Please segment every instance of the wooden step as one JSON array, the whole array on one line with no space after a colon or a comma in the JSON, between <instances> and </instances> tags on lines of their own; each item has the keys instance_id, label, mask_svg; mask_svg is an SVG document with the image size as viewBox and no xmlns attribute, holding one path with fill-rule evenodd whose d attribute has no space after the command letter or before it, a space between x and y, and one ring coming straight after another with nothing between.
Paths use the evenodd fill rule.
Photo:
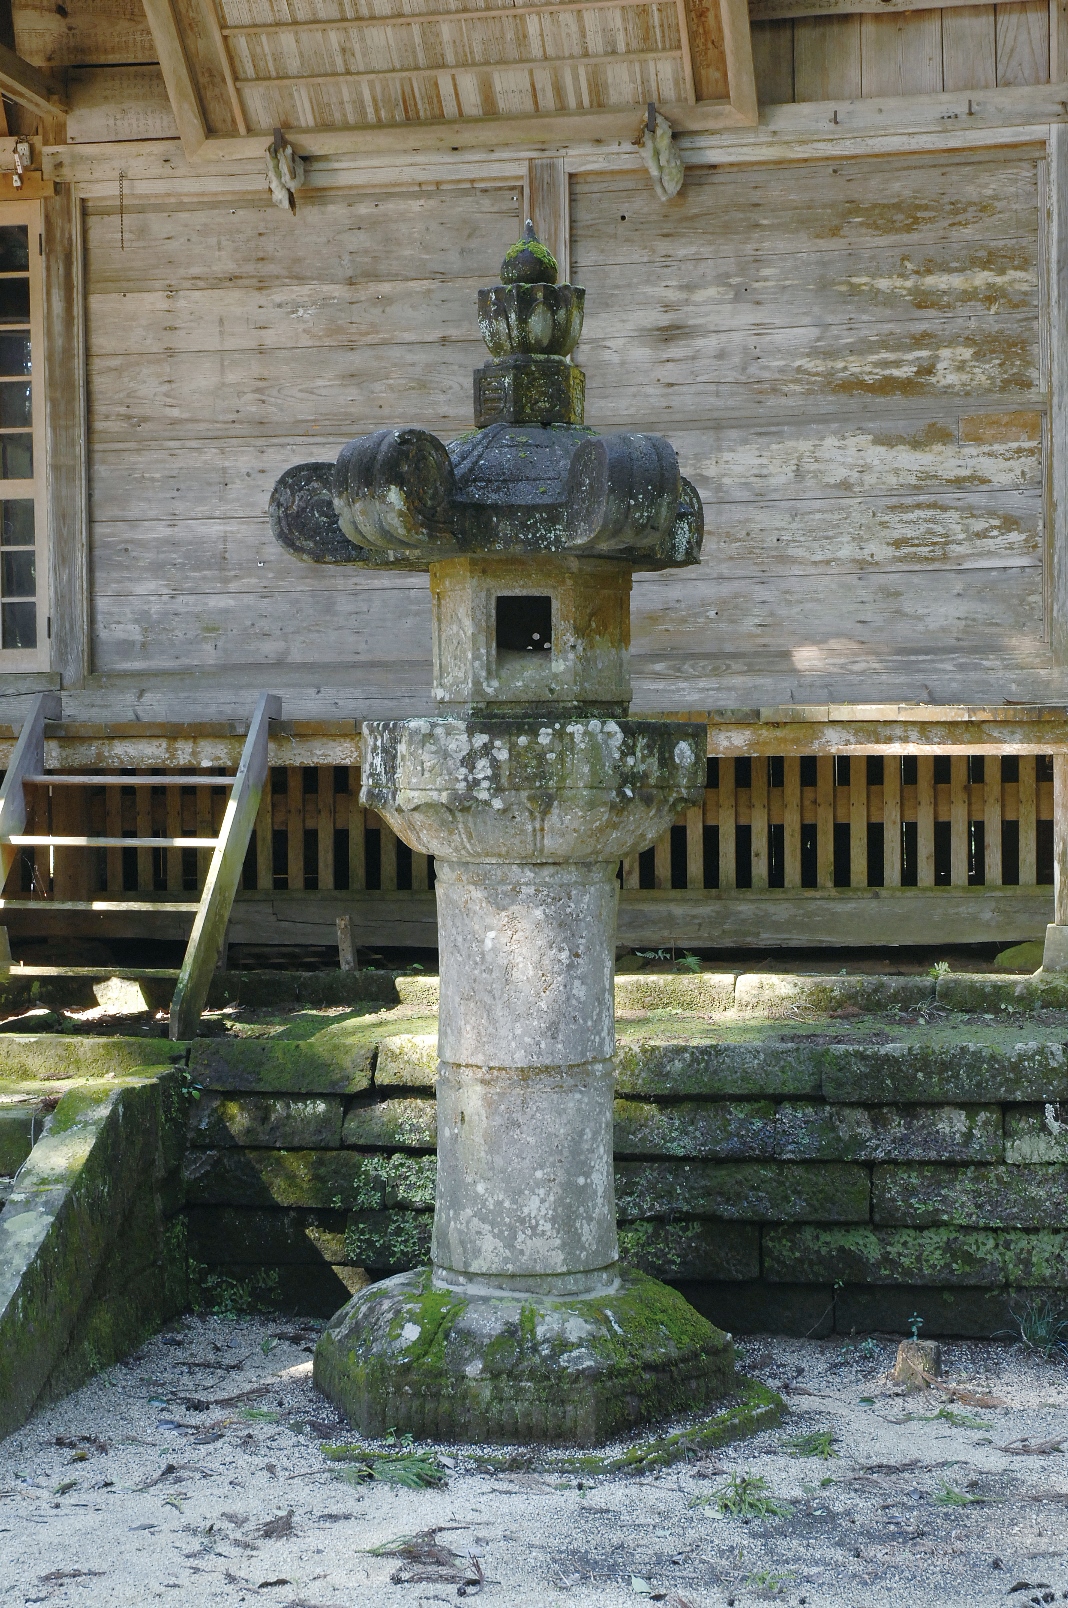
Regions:
<instances>
[{"instance_id":1,"label":"wooden step","mask_svg":"<svg viewBox=\"0 0 1068 1608\"><path fill-rule=\"evenodd\" d=\"M128 775L120 773L74 774L46 773L23 776L23 784L56 785L159 787L233 787L236 778L228 775L210 776L201 775L149 774Z\"/></svg>"},{"instance_id":2,"label":"wooden step","mask_svg":"<svg viewBox=\"0 0 1068 1608\"><path fill-rule=\"evenodd\" d=\"M195 913L199 908L199 902L180 901L163 898L156 900L124 900L108 898L88 901L61 901L49 899L0 899L0 912L8 911L61 912L126 913Z\"/></svg>"},{"instance_id":3,"label":"wooden step","mask_svg":"<svg viewBox=\"0 0 1068 1608\"><path fill-rule=\"evenodd\" d=\"M179 837L152 837L148 838L91 836L13 835L2 840L15 847L44 847L169 848L214 849L219 840L215 838Z\"/></svg>"}]
</instances>

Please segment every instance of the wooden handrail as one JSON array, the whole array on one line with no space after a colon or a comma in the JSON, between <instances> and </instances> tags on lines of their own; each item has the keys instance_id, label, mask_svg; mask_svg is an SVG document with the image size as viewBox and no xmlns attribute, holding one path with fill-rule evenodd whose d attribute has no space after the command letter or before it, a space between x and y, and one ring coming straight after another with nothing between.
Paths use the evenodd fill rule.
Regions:
<instances>
[{"instance_id":1,"label":"wooden handrail","mask_svg":"<svg viewBox=\"0 0 1068 1608\"><path fill-rule=\"evenodd\" d=\"M280 714L281 705L279 697L262 693L257 703L202 893L200 905L186 951L170 1011L170 1038L176 1041L190 1036L195 1032L225 940L226 930L267 775L269 721Z\"/></svg>"}]
</instances>

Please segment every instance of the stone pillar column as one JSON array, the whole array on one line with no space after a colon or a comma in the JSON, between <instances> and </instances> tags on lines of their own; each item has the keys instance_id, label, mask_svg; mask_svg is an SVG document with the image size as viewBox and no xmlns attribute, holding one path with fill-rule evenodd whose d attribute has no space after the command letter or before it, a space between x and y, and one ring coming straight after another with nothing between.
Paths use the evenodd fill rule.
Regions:
<instances>
[{"instance_id":1,"label":"stone pillar column","mask_svg":"<svg viewBox=\"0 0 1068 1608\"><path fill-rule=\"evenodd\" d=\"M617 1252L612 1165L613 1036L613 955L618 883L615 863L481 864L437 861L436 876L441 973L438 1099L438 1175L433 1260L438 1287L577 1296L615 1288Z\"/></svg>"}]
</instances>

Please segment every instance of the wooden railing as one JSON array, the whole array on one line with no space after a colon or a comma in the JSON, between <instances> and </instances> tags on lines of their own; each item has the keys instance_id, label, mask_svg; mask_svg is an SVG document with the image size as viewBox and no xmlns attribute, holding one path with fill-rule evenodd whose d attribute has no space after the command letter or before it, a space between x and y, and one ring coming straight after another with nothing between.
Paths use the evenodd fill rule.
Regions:
<instances>
[{"instance_id":1,"label":"wooden railing","mask_svg":"<svg viewBox=\"0 0 1068 1608\"><path fill-rule=\"evenodd\" d=\"M702 944L829 943L837 930L843 943L926 941L933 911L958 911L945 932L962 941L972 921L978 937L1038 936L1054 910L1054 769L1068 752L1068 711L1062 709L896 710L733 711L710 719L707 785L702 803L682 813L654 846L622 863L621 937L626 941ZM295 895L302 901L303 941L326 943L345 896L361 905L363 938L380 923L382 943L398 942L392 895L407 897L405 933L419 910L423 942L433 943L433 862L403 845L384 821L359 805L359 737L356 722L284 724L271 736L269 776L245 864L235 920L247 942L258 920L266 942L299 941L270 935ZM200 770L205 779L233 773L242 739L228 728L117 728L48 727L45 765L103 773L83 788L40 789L26 831L143 838L218 835L227 789L205 785L178 790L129 785L115 762L140 776ZM201 890L210 857L208 850L142 847L78 851L25 849L8 876L5 896L36 901L138 895L173 901ZM892 922L880 938L856 899L882 898L878 919ZM860 912L852 924L828 925L829 903Z\"/></svg>"}]
</instances>

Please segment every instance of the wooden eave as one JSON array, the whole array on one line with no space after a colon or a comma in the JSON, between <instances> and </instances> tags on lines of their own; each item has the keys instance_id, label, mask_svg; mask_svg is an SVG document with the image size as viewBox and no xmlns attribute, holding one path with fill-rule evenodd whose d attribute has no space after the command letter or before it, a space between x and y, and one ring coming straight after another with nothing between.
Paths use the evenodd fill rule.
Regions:
<instances>
[{"instance_id":1,"label":"wooden eave","mask_svg":"<svg viewBox=\"0 0 1068 1608\"><path fill-rule=\"evenodd\" d=\"M249 25L223 27L211 0L208 5L207 43L225 82L235 132L221 133L209 126L203 71L195 66L172 0L143 0L184 151L195 162L231 161L261 155L273 127L251 127L245 104L250 91L280 86L313 88L325 82L440 77L569 66L603 66L617 58L577 54L547 62L482 60L460 66L359 71L327 74L308 72L249 79L236 74L227 39L251 31ZM325 155L354 150L391 154L530 146L555 149L573 142L635 140L646 104L629 101L587 110L556 110L527 115L464 116L450 119L420 118L318 127L281 123L286 137L301 155ZM686 0L677 0L680 47L662 54L678 61L676 78L687 97L658 105L676 130L697 133L756 126L758 115L747 0L696 0L715 9L722 40L728 95L724 98L699 100L686 21ZM510 9L508 19L572 8L547 6L534 2ZM657 51L618 56L621 63L658 58ZM409 26L420 18L398 13L395 24ZM347 18L324 22L325 29L345 27ZM591 0L590 9L607 9L608 0ZM369 19L352 19L352 27L359 32ZM620 0L621 5L648 4L655 0ZM277 26L263 23L257 31L261 34Z\"/></svg>"}]
</instances>

